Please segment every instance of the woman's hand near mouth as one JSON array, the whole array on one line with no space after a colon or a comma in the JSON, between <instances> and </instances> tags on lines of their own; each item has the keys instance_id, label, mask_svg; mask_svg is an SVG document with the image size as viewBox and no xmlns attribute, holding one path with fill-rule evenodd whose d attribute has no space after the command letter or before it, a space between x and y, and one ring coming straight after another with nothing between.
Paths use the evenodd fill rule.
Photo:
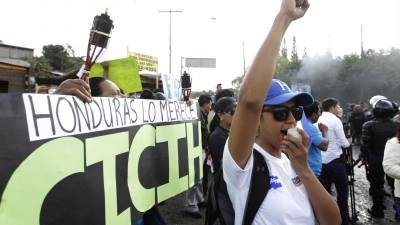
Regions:
<instances>
[{"instance_id":1,"label":"woman's hand near mouth","mask_svg":"<svg viewBox=\"0 0 400 225\"><path fill-rule=\"evenodd\" d=\"M309 140L308 136L303 130L299 129L298 130L302 138L302 140L300 140L294 137L289 136L285 136L284 139L281 144L281 148L285 149L288 155L291 162L293 168L299 176L300 176L305 173L309 173L312 171L309 167L307 159L308 153L308 146Z\"/></svg>"}]
</instances>

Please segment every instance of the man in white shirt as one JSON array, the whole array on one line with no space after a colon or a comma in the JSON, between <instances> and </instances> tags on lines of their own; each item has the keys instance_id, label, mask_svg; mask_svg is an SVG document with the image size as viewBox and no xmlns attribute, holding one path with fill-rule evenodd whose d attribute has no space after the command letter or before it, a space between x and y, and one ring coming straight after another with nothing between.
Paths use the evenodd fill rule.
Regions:
<instances>
[{"instance_id":1,"label":"man in white shirt","mask_svg":"<svg viewBox=\"0 0 400 225\"><path fill-rule=\"evenodd\" d=\"M349 147L349 143L345 135L342 122L337 116L340 106L338 100L334 98L327 98L322 102L323 114L318 118L318 123L324 123L328 128L328 135L329 143L327 151L322 153L322 172L320 178L321 182L329 193L331 193L331 189L332 183L334 183L337 191L337 202L340 209L342 220L342 225L347 224L349 219L348 210L348 181L346 167L344 160L341 157L343 148Z\"/></svg>"}]
</instances>

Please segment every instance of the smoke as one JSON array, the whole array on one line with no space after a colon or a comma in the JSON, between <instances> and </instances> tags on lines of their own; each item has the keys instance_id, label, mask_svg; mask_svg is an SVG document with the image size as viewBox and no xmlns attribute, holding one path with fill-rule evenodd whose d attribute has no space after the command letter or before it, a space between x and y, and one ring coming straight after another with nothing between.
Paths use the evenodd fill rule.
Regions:
<instances>
[{"instance_id":1,"label":"smoke","mask_svg":"<svg viewBox=\"0 0 400 225\"><path fill-rule=\"evenodd\" d=\"M308 57L303 60L301 68L295 76L296 81L307 81L312 84L316 83L318 81L322 78L336 78L338 74L342 64L340 60L334 59L331 54L327 53L324 55L317 55L313 57Z\"/></svg>"},{"instance_id":2,"label":"smoke","mask_svg":"<svg viewBox=\"0 0 400 225\"><path fill-rule=\"evenodd\" d=\"M299 83L307 84L311 86L311 93L315 99L322 100L325 98L330 97L340 98L339 96L340 94L337 88L334 88L338 85L337 82L337 78L340 71L342 67L342 62L340 59L336 59L328 52L323 55L316 55L312 57L308 57L304 58L301 65L302 65L298 72L293 77L292 82Z\"/></svg>"},{"instance_id":3,"label":"smoke","mask_svg":"<svg viewBox=\"0 0 400 225\"><path fill-rule=\"evenodd\" d=\"M383 95L387 97L391 100L398 101L399 99L398 92L400 88L400 50L396 49L392 49L387 51L382 51L376 52L372 50L366 51L362 58L360 55L346 55L340 58L333 58L331 54L319 55L303 59L301 69L292 77L292 82L305 83L310 85L312 95L317 99L322 100L328 97L333 97L338 98L343 105L350 103L358 103L362 101L368 102L369 98L376 95Z\"/></svg>"}]
</instances>

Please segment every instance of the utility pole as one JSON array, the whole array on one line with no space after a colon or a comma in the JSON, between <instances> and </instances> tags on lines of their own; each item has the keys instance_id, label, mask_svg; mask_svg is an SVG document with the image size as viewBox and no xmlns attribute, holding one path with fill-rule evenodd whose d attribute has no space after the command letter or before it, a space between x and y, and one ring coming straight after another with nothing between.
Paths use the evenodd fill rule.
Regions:
<instances>
[{"instance_id":1,"label":"utility pole","mask_svg":"<svg viewBox=\"0 0 400 225\"><path fill-rule=\"evenodd\" d=\"M364 46L363 39L363 26L361 23L361 57L360 55L361 60L364 59L365 55L364 50L363 44ZM364 94L363 91L363 87L362 83L363 79L362 79L363 74L360 74L359 78L359 82L360 94L359 99L363 99Z\"/></svg>"},{"instance_id":2,"label":"utility pole","mask_svg":"<svg viewBox=\"0 0 400 225\"><path fill-rule=\"evenodd\" d=\"M361 58L364 58L364 52L363 43L364 45L363 40L363 25L361 25Z\"/></svg>"},{"instance_id":3,"label":"utility pole","mask_svg":"<svg viewBox=\"0 0 400 225\"><path fill-rule=\"evenodd\" d=\"M180 75L184 74L183 73L183 63L184 57L181 57L181 62Z\"/></svg>"},{"instance_id":4,"label":"utility pole","mask_svg":"<svg viewBox=\"0 0 400 225\"><path fill-rule=\"evenodd\" d=\"M246 69L245 54L245 44L243 40L242 45L242 49L243 63L243 77L246 73Z\"/></svg>"},{"instance_id":5,"label":"utility pole","mask_svg":"<svg viewBox=\"0 0 400 225\"><path fill-rule=\"evenodd\" d=\"M172 13L179 13L183 11L179 10L170 10L172 9L165 11L157 11L160 13L169 13L169 74L171 74L171 65L172 49L171 41L172 33L171 35L172 31Z\"/></svg>"}]
</instances>

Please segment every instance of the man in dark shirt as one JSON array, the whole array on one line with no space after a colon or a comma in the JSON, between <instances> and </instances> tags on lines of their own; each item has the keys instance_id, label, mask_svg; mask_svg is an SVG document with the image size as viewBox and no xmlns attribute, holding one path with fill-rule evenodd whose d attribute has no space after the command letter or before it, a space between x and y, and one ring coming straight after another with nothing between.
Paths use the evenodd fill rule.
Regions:
<instances>
[{"instance_id":1,"label":"man in dark shirt","mask_svg":"<svg viewBox=\"0 0 400 225\"><path fill-rule=\"evenodd\" d=\"M200 210L199 212L198 204L203 204L204 200L203 193L201 189L202 186L199 184L195 184L194 186L187 190L186 195L186 205L184 209L185 213L192 217L198 218L201 217ZM207 154L208 138L209 133L208 128L208 114L211 108L211 97L208 95L200 95L198 102L200 107L201 115L201 121L202 143L202 147ZM207 172L205 167L205 163L203 163L203 186L207 181Z\"/></svg>"},{"instance_id":2,"label":"man in dark shirt","mask_svg":"<svg viewBox=\"0 0 400 225\"><path fill-rule=\"evenodd\" d=\"M209 130L208 127L208 115L210 111L211 107L211 97L208 95L201 95L198 100L199 106L200 106L201 118L201 122L202 142L202 147L207 153L208 143Z\"/></svg>"},{"instance_id":3,"label":"man in dark shirt","mask_svg":"<svg viewBox=\"0 0 400 225\"><path fill-rule=\"evenodd\" d=\"M362 126L365 121L365 117L361 107L360 105L355 105L351 114L348 122L350 123L351 127L352 138L352 142L357 145L360 145L361 138Z\"/></svg>"},{"instance_id":4,"label":"man in dark shirt","mask_svg":"<svg viewBox=\"0 0 400 225\"><path fill-rule=\"evenodd\" d=\"M201 120L201 127L202 147L205 153L205 155L208 155L208 142L209 136L208 119L208 115L211 109L212 101L211 97L208 95L201 95L198 100L199 106L200 106ZM203 162L203 176L202 183L203 193L205 197L208 187L208 183L209 167L207 164L207 158L206 156Z\"/></svg>"}]
</instances>

